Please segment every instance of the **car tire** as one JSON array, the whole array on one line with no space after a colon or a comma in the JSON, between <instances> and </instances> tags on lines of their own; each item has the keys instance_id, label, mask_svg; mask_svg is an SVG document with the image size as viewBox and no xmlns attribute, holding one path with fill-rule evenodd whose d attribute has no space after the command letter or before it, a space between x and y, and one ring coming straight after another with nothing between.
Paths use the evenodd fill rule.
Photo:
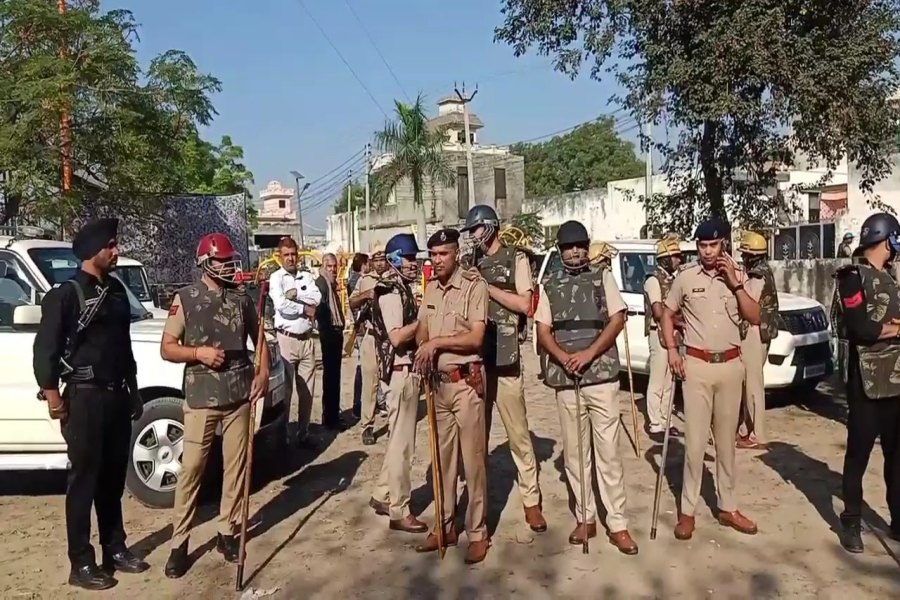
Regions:
<instances>
[{"instance_id":1,"label":"car tire","mask_svg":"<svg viewBox=\"0 0 900 600\"><path fill-rule=\"evenodd\" d=\"M153 508L170 508L174 505L175 485L181 470L181 446L184 430L183 400L175 397L161 397L146 403L141 418L133 423L126 480L126 486L131 495L143 505Z\"/></svg>"}]
</instances>

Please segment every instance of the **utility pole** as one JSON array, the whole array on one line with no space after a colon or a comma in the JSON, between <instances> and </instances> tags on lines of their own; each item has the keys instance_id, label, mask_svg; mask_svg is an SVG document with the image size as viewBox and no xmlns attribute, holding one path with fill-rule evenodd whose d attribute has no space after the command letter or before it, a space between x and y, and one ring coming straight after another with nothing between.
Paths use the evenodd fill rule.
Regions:
<instances>
[{"instance_id":1,"label":"utility pole","mask_svg":"<svg viewBox=\"0 0 900 600\"><path fill-rule=\"evenodd\" d=\"M301 250L305 247L304 240L304 231L301 202L301 194L311 185L307 182L301 190L300 184L300 180L305 177L297 171L290 171L290 173L295 179L295 188L297 208L300 228L300 242Z\"/></svg>"},{"instance_id":2,"label":"utility pole","mask_svg":"<svg viewBox=\"0 0 900 600\"><path fill-rule=\"evenodd\" d=\"M70 127L71 123L68 103L64 102L62 107L60 120L62 151L62 188L64 193L71 191L73 174L72 167L72 148L71 131ZM66 0L58 0L58 10L61 15L65 15L67 9ZM59 52L60 58L64 60L67 56L66 41L64 40L60 46Z\"/></svg>"},{"instance_id":3,"label":"utility pole","mask_svg":"<svg viewBox=\"0 0 900 600\"><path fill-rule=\"evenodd\" d=\"M348 170L347 191L347 218L348 248L351 253L354 252L354 248L353 231L351 226L352 212L351 201L352 179L352 169Z\"/></svg>"},{"instance_id":4,"label":"utility pole","mask_svg":"<svg viewBox=\"0 0 900 600\"><path fill-rule=\"evenodd\" d=\"M469 208L471 208L476 204L475 199L475 176L473 164L468 105L478 93L477 83L474 91L469 97L465 96L465 84L463 81L462 92L454 85L454 90L463 105L464 127L466 142L467 175L468 189L468 200Z\"/></svg>"},{"instance_id":5,"label":"utility pole","mask_svg":"<svg viewBox=\"0 0 900 600\"><path fill-rule=\"evenodd\" d=\"M367 239L367 243L371 245L370 213L371 208L370 197L370 177L371 163L370 144L366 142L365 153L366 166L365 175L365 224Z\"/></svg>"},{"instance_id":6,"label":"utility pole","mask_svg":"<svg viewBox=\"0 0 900 600\"><path fill-rule=\"evenodd\" d=\"M650 201L653 192L652 179L653 172L652 167L652 121L648 120L645 125L645 135L647 139L647 148L645 156L645 201Z\"/></svg>"}]
</instances>

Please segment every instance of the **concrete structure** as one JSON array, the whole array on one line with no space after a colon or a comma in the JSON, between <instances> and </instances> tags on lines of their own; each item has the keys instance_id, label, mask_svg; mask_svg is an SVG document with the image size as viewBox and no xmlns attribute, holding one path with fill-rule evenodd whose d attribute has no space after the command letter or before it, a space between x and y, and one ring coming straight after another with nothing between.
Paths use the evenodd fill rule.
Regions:
<instances>
[{"instance_id":1,"label":"concrete structure","mask_svg":"<svg viewBox=\"0 0 900 600\"><path fill-rule=\"evenodd\" d=\"M448 97L439 101L439 115L428 122L430 128L445 132L443 152L456 179L455 184L448 186L437 185L425 177L422 194L426 220L426 234L445 226L456 226L462 222L469 208L467 169L461 104L458 98ZM470 113L470 133L473 140L473 161L475 188L475 204L482 203L493 204L503 220L521 212L524 199L524 157L511 154L508 147L482 145L478 143L478 133L484 125L477 115ZM412 183L407 179L396 186L384 206L372 209L370 215L371 235L365 232L366 217L364 208L356 211L348 228L346 213L328 216L326 228L327 248L332 249L351 247L348 232L353 232L358 222L359 233L354 239L354 247L364 251L373 243L384 242L397 233L405 232L416 233L417 209L415 204ZM372 169L374 173L391 162L391 155L382 155L373 158Z\"/></svg>"},{"instance_id":2,"label":"concrete structure","mask_svg":"<svg viewBox=\"0 0 900 600\"><path fill-rule=\"evenodd\" d=\"M258 248L263 249L275 248L279 239L284 236L291 236L299 241L300 225L298 215L294 206L296 201L294 188L285 188L279 181L270 181L265 188L258 194L261 201L258 217L258 225L253 234L253 245Z\"/></svg>"}]
</instances>

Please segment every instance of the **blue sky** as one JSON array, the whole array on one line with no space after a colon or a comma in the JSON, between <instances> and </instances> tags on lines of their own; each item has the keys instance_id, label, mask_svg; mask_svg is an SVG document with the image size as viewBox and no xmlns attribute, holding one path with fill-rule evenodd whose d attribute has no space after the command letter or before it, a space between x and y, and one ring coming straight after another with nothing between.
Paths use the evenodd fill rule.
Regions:
<instances>
[{"instance_id":1,"label":"blue sky","mask_svg":"<svg viewBox=\"0 0 900 600\"><path fill-rule=\"evenodd\" d=\"M289 170L297 170L311 180L330 171L361 149L386 120L381 109L391 115L394 99L404 99L404 94L379 57L348 7L349 2L397 76L407 94L425 93L430 111L436 111L435 101L451 92L454 80L472 87L477 81L480 90L471 108L485 121L481 143L508 143L551 133L610 111L608 100L615 88L612 79L599 83L582 77L575 81L553 71L548 59L534 55L515 58L510 47L493 42L493 28L502 22L500 0L302 0L152 0L112 0L103 2L103 9L128 8L141 26L138 53L144 65L157 53L173 48L188 52L201 69L221 79L224 90L213 99L219 115L204 136L215 142L225 133L245 148L246 162L255 175L257 191L273 178L293 186ZM372 93L380 109L343 63L304 10L304 4ZM329 202L305 215L307 222L321 226L333 203Z\"/></svg>"}]
</instances>

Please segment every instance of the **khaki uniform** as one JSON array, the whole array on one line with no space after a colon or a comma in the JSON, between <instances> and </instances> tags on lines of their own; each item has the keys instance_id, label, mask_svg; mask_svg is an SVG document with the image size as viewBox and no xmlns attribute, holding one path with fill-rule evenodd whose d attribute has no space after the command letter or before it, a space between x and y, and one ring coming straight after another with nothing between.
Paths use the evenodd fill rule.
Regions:
<instances>
[{"instance_id":1,"label":"khaki uniform","mask_svg":"<svg viewBox=\"0 0 900 600\"><path fill-rule=\"evenodd\" d=\"M367 321L359 335L361 336L360 347L360 360L362 380L361 391L361 416L360 425L363 429L374 426L376 411L378 387L379 385L377 359L375 341L371 333L371 320ZM355 298L361 294L374 289L380 278L376 273L372 272L362 275L349 298Z\"/></svg>"},{"instance_id":2,"label":"khaki uniform","mask_svg":"<svg viewBox=\"0 0 900 600\"><path fill-rule=\"evenodd\" d=\"M221 424L224 473L217 529L222 535L233 536L239 532L242 504L243 477L247 464L246 454L250 419L250 406L246 399L225 407L191 408L186 401L183 406L184 414L183 452L181 460L182 470L178 480L175 497L173 531L170 545L174 549L187 542L195 515L200 487L210 449L216 437L216 430ZM186 330L185 316L180 297L175 295L163 332L182 340ZM257 317L251 303L243 316L245 335L253 336L257 329Z\"/></svg>"},{"instance_id":3,"label":"khaki uniform","mask_svg":"<svg viewBox=\"0 0 900 600\"><path fill-rule=\"evenodd\" d=\"M663 347L660 338L659 324L650 328L648 339L649 349L649 380L646 397L649 428L652 433L664 432L666 423L668 403L674 387L674 374L669 367L667 349ZM654 276L648 278L645 283L644 289L651 307L656 303L664 303L659 279Z\"/></svg>"},{"instance_id":4,"label":"khaki uniform","mask_svg":"<svg viewBox=\"0 0 900 600\"><path fill-rule=\"evenodd\" d=\"M588 524L596 522L596 503L593 496L592 471L595 470L601 498L606 512L606 523L611 533L628 529L625 511L626 500L623 464L619 450L620 414L618 397L619 385L618 381L580 387L583 414L577 415L575 389L563 389L555 391L562 434L566 473L570 487L573 491L576 519L580 521L582 513L580 492L582 479L586 481L584 513ZM612 274L607 269L603 276L603 286L609 316L628 309ZM534 317L535 321L552 327L554 318L547 293L541 293ZM584 458L584 472L579 472L578 439L578 418L582 424L582 446L586 454ZM592 463L591 451L592 441L594 451Z\"/></svg>"},{"instance_id":5,"label":"khaki uniform","mask_svg":"<svg viewBox=\"0 0 900 600\"><path fill-rule=\"evenodd\" d=\"M683 386L685 410L685 459L680 513L693 517L700 494L704 460L711 423L715 443L718 508L729 513L738 509L734 492L736 481L734 469L735 437L740 411L740 401L744 375L744 367L739 354L731 360L715 363L690 355L691 349L713 353L734 352L741 347L739 326L740 320L737 299L721 278L709 275L698 262L682 270L675 279L664 305L672 311L681 311L684 318L684 341L688 354L684 360L686 377Z\"/></svg>"},{"instance_id":6,"label":"khaki uniform","mask_svg":"<svg viewBox=\"0 0 900 600\"><path fill-rule=\"evenodd\" d=\"M538 506L541 502L537 463L529 429L524 392L524 379L520 361L518 366L486 370L486 429L489 440L494 404L498 407L502 423L506 431L512 457L517 469L519 490L523 505L527 508ZM524 254L517 253L514 278L517 295L532 292L532 281L530 265Z\"/></svg>"},{"instance_id":7,"label":"khaki uniform","mask_svg":"<svg viewBox=\"0 0 900 600\"><path fill-rule=\"evenodd\" d=\"M440 458L443 474L444 528L449 529L453 523L457 497L456 483L459 472L458 460L461 456L465 470L468 501L466 520L467 537L470 543L487 539L486 514L486 448L484 399L464 380L449 382L442 379L435 391L435 406ZM424 293L418 317L427 325L428 339L465 333L474 323L486 323L488 296L487 285L481 278L475 279L458 267L445 286L435 279L429 282ZM442 351L437 358L437 370L444 375L457 372L461 366L471 369L479 369L483 378L482 358L477 354L461 355Z\"/></svg>"},{"instance_id":8,"label":"khaki uniform","mask_svg":"<svg viewBox=\"0 0 900 600\"><path fill-rule=\"evenodd\" d=\"M765 418L766 401L763 370L768 353L769 344L761 342L759 326L751 325L748 329L747 334L741 345L742 360L745 368L745 376L739 432L743 437L753 433L758 443L766 443ZM759 301L763 290L764 282L761 278L749 278L745 285L745 290L754 300Z\"/></svg>"},{"instance_id":9,"label":"khaki uniform","mask_svg":"<svg viewBox=\"0 0 900 600\"><path fill-rule=\"evenodd\" d=\"M389 439L373 499L390 505L390 520L402 520L410 514L409 506L411 489L410 476L412 460L415 450L417 416L421 385L420 377L411 371L412 351L396 354L394 360L394 370L389 383L378 381L386 397L388 413ZM403 328L403 311L400 294L391 292L378 299L387 332Z\"/></svg>"}]
</instances>

